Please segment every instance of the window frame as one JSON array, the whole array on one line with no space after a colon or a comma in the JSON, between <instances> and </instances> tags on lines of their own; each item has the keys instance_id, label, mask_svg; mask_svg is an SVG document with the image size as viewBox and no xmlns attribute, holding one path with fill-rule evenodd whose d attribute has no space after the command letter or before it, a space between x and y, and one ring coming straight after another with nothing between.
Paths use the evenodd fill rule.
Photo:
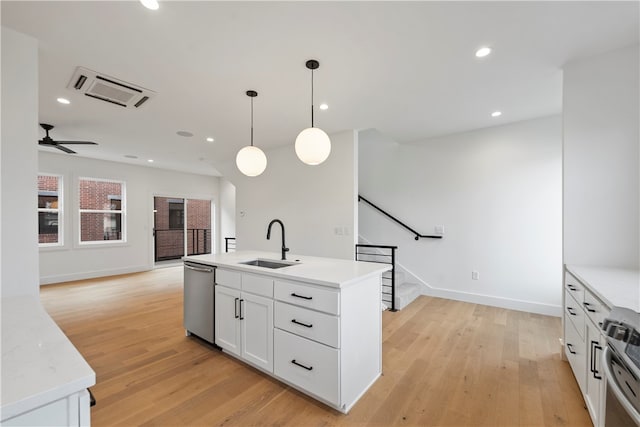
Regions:
<instances>
[{"instance_id":1,"label":"window frame","mask_svg":"<svg viewBox=\"0 0 640 427\"><path fill-rule=\"evenodd\" d=\"M76 243L79 247L104 246L121 246L127 243L127 234L126 209L127 205L126 200L126 182L121 180L81 176L77 178L77 203L78 223L77 227L78 235ZM80 208L81 204L81 181L107 182L120 184L121 188L120 201L120 210L104 209L84 209ZM120 214L121 235L119 240L100 240L82 241L82 213L107 214Z\"/></svg>"},{"instance_id":2,"label":"window frame","mask_svg":"<svg viewBox=\"0 0 640 427\"><path fill-rule=\"evenodd\" d=\"M38 221L38 238L40 235L40 213L57 213L58 219L58 224L57 228L58 240L57 242L42 243L38 242L38 248L49 248L64 247L64 177L60 174L38 172L38 176L56 177L58 179L57 188L58 208L41 208L37 205ZM41 190L37 188L37 196L39 199Z\"/></svg>"}]
</instances>

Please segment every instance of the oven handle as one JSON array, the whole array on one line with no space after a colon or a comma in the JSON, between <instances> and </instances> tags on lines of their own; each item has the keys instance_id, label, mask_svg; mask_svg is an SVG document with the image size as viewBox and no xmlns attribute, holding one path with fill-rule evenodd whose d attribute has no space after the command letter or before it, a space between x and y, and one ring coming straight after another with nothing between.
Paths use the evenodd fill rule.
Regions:
<instances>
[{"instance_id":1,"label":"oven handle","mask_svg":"<svg viewBox=\"0 0 640 427\"><path fill-rule=\"evenodd\" d=\"M640 424L640 413L630 403L617 382L611 367L612 357L612 353L609 347L606 345L603 355L604 362L603 366L605 375L607 379L607 387L609 387L623 407L636 424Z\"/></svg>"}]
</instances>

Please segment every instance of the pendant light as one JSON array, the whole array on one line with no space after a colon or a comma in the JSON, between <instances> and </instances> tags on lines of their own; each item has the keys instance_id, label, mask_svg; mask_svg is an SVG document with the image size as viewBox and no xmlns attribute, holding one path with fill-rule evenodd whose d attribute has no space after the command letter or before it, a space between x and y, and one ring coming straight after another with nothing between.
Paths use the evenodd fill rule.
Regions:
<instances>
[{"instance_id":1,"label":"pendant light","mask_svg":"<svg viewBox=\"0 0 640 427\"><path fill-rule=\"evenodd\" d=\"M267 165L267 159L263 151L259 148L253 145L253 99L258 95L256 91L250 90L245 93L251 98L251 144L242 148L237 154L236 159L236 164L239 170L244 174L250 177L254 177L260 175L265 169Z\"/></svg>"},{"instance_id":2,"label":"pendant light","mask_svg":"<svg viewBox=\"0 0 640 427\"><path fill-rule=\"evenodd\" d=\"M311 127L307 128L300 132L295 141L295 150L298 157L301 161L309 165L318 165L325 161L328 157L331 151L331 143L328 135L322 130L314 126L313 84L313 71L320 67L318 60L307 60L306 67L311 70Z\"/></svg>"}]
</instances>

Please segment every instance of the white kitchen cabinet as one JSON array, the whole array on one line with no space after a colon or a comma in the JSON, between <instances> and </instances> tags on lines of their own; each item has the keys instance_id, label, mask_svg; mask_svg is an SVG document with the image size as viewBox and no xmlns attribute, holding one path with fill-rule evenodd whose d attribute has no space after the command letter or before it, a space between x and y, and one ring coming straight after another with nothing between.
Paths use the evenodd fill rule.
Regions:
<instances>
[{"instance_id":1,"label":"white kitchen cabinet","mask_svg":"<svg viewBox=\"0 0 640 427\"><path fill-rule=\"evenodd\" d=\"M273 336L273 300L263 297L244 292L241 294L240 305L241 343L242 341L241 354L243 359L269 372L273 372L273 345L274 341Z\"/></svg>"},{"instance_id":2,"label":"white kitchen cabinet","mask_svg":"<svg viewBox=\"0 0 640 427\"><path fill-rule=\"evenodd\" d=\"M602 352L606 342L601 329L602 322L611 308L605 304L583 283L567 271L565 275L564 322L564 333L565 353L584 398L588 410L595 427L605 426L603 418L605 401L606 386L601 367Z\"/></svg>"},{"instance_id":3,"label":"white kitchen cabinet","mask_svg":"<svg viewBox=\"0 0 640 427\"><path fill-rule=\"evenodd\" d=\"M585 401L595 426L599 426L603 425L602 420L604 412L603 412L606 395L605 381L601 365L603 352L606 342L599 329L590 321L586 321L586 354L587 358L586 375L586 390L584 391Z\"/></svg>"},{"instance_id":4,"label":"white kitchen cabinet","mask_svg":"<svg viewBox=\"0 0 640 427\"><path fill-rule=\"evenodd\" d=\"M217 282L230 283L235 287L239 286L241 290L225 286L219 283L215 287L215 318L216 344L228 352L267 372L273 372L273 299L244 291L245 281L248 289L268 295L273 295L273 280L253 275L242 275L238 273L218 269L216 277ZM220 270L223 278L232 278L230 282L218 280Z\"/></svg>"},{"instance_id":5,"label":"white kitchen cabinet","mask_svg":"<svg viewBox=\"0 0 640 427\"><path fill-rule=\"evenodd\" d=\"M88 390L72 394L64 398L50 403L12 418L2 421L1 426L22 426L26 427L47 426L77 426L82 427L90 425L90 400Z\"/></svg>"},{"instance_id":6,"label":"white kitchen cabinet","mask_svg":"<svg viewBox=\"0 0 640 427\"><path fill-rule=\"evenodd\" d=\"M281 255L254 251L238 251L230 254L211 254L188 257L184 259L216 267L215 303L216 343L227 353L265 372L296 389L344 413L348 412L382 374L382 340L381 275L391 267L384 264L294 255L295 261L289 266L274 270L246 263L255 259L277 260Z\"/></svg>"},{"instance_id":7,"label":"white kitchen cabinet","mask_svg":"<svg viewBox=\"0 0 640 427\"><path fill-rule=\"evenodd\" d=\"M241 296L241 292L237 290L218 285L215 288L215 343L230 353L240 356L241 352L241 327L239 317L239 301Z\"/></svg>"}]
</instances>

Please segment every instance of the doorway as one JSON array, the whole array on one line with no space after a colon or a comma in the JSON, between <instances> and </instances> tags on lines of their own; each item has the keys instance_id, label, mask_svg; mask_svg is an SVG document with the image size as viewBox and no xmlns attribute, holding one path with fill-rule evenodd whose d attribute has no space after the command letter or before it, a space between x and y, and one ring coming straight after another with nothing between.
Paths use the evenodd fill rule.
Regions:
<instances>
[{"instance_id":1,"label":"doorway","mask_svg":"<svg viewBox=\"0 0 640 427\"><path fill-rule=\"evenodd\" d=\"M154 259L156 263L164 261L178 260L186 255L193 255L208 254L212 252L212 200L154 196Z\"/></svg>"}]
</instances>

